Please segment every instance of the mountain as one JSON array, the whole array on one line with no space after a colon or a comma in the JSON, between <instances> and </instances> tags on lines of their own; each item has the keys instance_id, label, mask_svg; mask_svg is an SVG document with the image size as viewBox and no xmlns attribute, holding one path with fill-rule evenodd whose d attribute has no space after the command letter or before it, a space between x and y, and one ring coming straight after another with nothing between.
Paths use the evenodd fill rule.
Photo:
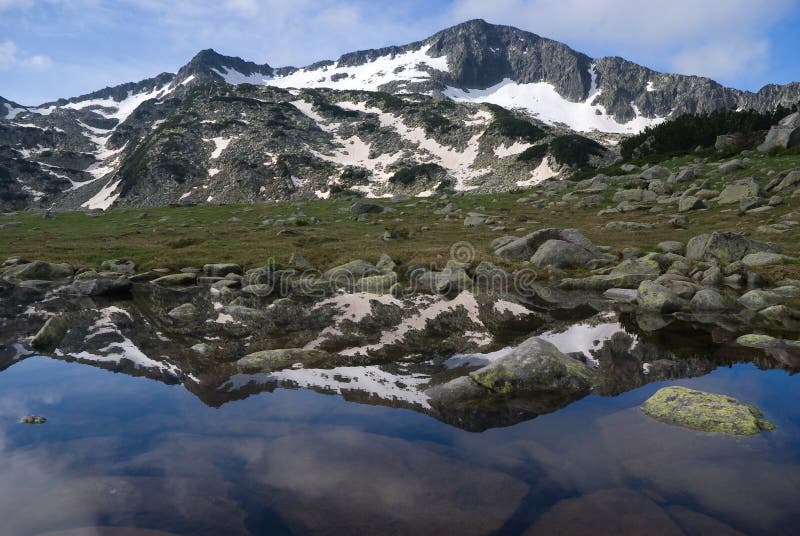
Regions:
<instances>
[{"instance_id":1,"label":"mountain","mask_svg":"<svg viewBox=\"0 0 800 536\"><path fill-rule=\"evenodd\" d=\"M518 29L474 20L446 29L422 41L400 46L355 52L300 68L275 68L203 50L177 72L32 107L0 99L0 205L4 211L36 207L105 209L111 206L149 206L170 203L231 203L356 193L372 196L429 195L440 190L489 191L528 187L579 166L597 165L614 159L614 145L623 137L678 115L727 108L771 109L800 101L800 83L767 86L757 93L729 89L707 78L659 73L617 57L591 58L562 44Z\"/></svg>"}]
</instances>

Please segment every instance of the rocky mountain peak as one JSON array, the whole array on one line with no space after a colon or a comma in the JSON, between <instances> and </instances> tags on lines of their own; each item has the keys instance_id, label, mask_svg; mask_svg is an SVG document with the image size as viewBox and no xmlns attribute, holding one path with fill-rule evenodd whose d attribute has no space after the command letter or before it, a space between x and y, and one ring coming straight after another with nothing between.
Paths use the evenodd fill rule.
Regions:
<instances>
[{"instance_id":1,"label":"rocky mountain peak","mask_svg":"<svg viewBox=\"0 0 800 536\"><path fill-rule=\"evenodd\" d=\"M179 83L187 84L192 82L199 83L205 83L215 81L229 81L233 83L241 83L250 78L263 80L272 76L274 71L268 64L261 65L236 57L222 55L212 49L206 49L199 52L184 66L177 72L176 79Z\"/></svg>"}]
</instances>

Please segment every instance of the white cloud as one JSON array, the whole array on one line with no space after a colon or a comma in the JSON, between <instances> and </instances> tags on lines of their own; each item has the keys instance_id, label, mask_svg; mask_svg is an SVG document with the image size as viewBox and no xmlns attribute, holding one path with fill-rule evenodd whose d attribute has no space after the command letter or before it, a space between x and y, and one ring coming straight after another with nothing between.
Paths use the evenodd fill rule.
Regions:
<instances>
[{"instance_id":1,"label":"white cloud","mask_svg":"<svg viewBox=\"0 0 800 536\"><path fill-rule=\"evenodd\" d=\"M671 59L671 65L674 70L682 73L707 76L713 78L731 78L746 75L760 74L765 71L769 56L769 44L765 41L756 41L743 40L731 42L722 41L703 44L682 50Z\"/></svg>"},{"instance_id":2,"label":"white cloud","mask_svg":"<svg viewBox=\"0 0 800 536\"><path fill-rule=\"evenodd\" d=\"M52 60L47 56L41 55L25 56L21 56L18 48L13 41L6 40L0 43L0 69L12 69L20 67L39 70L46 69L52 64Z\"/></svg>"},{"instance_id":3,"label":"white cloud","mask_svg":"<svg viewBox=\"0 0 800 536\"><path fill-rule=\"evenodd\" d=\"M767 60L769 29L797 4L797 0L727 0L723 2L695 0L514 0L454 0L451 17L453 21L475 18L484 18L493 22L513 25L564 42L578 49L622 56L665 68L674 68L687 73L721 77L734 77L751 72L759 63Z\"/></svg>"}]
</instances>

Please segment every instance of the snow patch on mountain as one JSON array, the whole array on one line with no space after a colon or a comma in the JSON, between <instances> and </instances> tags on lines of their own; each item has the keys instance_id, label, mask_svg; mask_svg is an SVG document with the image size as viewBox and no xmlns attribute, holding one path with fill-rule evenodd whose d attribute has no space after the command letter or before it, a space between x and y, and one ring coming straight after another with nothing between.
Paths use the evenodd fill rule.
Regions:
<instances>
[{"instance_id":1,"label":"snow patch on mountain","mask_svg":"<svg viewBox=\"0 0 800 536\"><path fill-rule=\"evenodd\" d=\"M433 58L428 54L430 46L398 54L378 57L361 65L352 66L342 65L337 60L336 64L321 67L300 69L288 75L276 77L262 83L284 88L302 88L323 87L341 90L358 90L377 91L384 85L390 82L412 83L426 80L431 77L431 70L449 72L446 56Z\"/></svg>"},{"instance_id":2,"label":"snow patch on mountain","mask_svg":"<svg viewBox=\"0 0 800 536\"><path fill-rule=\"evenodd\" d=\"M455 189L459 191L467 191L476 187L467 185L468 180L479 177L484 171L473 168L474 163L479 151L479 140L482 133L475 134L468 142L465 150L459 150L441 144L434 139L428 136L424 129L420 127L411 128L399 117L376 108L369 107L364 103L354 103L340 102L338 106L349 109L377 115L382 128L392 128L405 140L425 152L417 155L418 159L427 163L436 163L447 169L449 174L457 180Z\"/></svg>"},{"instance_id":3,"label":"snow patch on mountain","mask_svg":"<svg viewBox=\"0 0 800 536\"><path fill-rule=\"evenodd\" d=\"M21 113L29 111L25 108L17 108L13 106L9 103L4 103L3 106L8 110L5 114L5 118L9 120L13 120Z\"/></svg>"},{"instance_id":4,"label":"snow patch on mountain","mask_svg":"<svg viewBox=\"0 0 800 536\"><path fill-rule=\"evenodd\" d=\"M537 167L531 173L529 178L521 181L516 182L517 186L524 187L532 187L546 180L557 176L559 172L551 167L549 160L549 157L545 157Z\"/></svg>"},{"instance_id":5,"label":"snow patch on mountain","mask_svg":"<svg viewBox=\"0 0 800 536\"><path fill-rule=\"evenodd\" d=\"M121 182L121 179L115 181L111 180L90 199L81 205L83 208L107 210L117 199L121 193L116 191Z\"/></svg>"},{"instance_id":6,"label":"snow patch on mountain","mask_svg":"<svg viewBox=\"0 0 800 536\"><path fill-rule=\"evenodd\" d=\"M116 119L119 124L123 123L141 104L148 100L162 98L171 91L169 83L159 88L154 88L153 90L136 93L129 91L127 97L120 101L117 101L111 98L101 99L89 99L81 101L68 103L62 106L58 105L54 105L32 109L29 111L41 115L48 115L57 109L61 108L79 110L83 110L91 107L95 107L94 112L108 119Z\"/></svg>"},{"instance_id":7,"label":"snow patch on mountain","mask_svg":"<svg viewBox=\"0 0 800 536\"><path fill-rule=\"evenodd\" d=\"M629 134L637 133L647 127L656 125L664 121L664 118L647 118L638 113L635 118L626 123L620 123L606 113L604 106L592 104L601 91L593 87L594 91L590 90L589 96L584 102L572 102L561 96L551 84L544 82L522 84L508 79L486 89L462 89L450 87L443 93L449 97L460 102L489 103L498 105L508 109L520 109L550 125L564 124L574 131L587 132L597 131L610 133Z\"/></svg>"},{"instance_id":8,"label":"snow patch on mountain","mask_svg":"<svg viewBox=\"0 0 800 536\"><path fill-rule=\"evenodd\" d=\"M494 153L496 157L501 158L518 155L533 145L527 143L519 142L515 142L509 146L501 145L494 149Z\"/></svg>"},{"instance_id":9,"label":"snow patch on mountain","mask_svg":"<svg viewBox=\"0 0 800 536\"><path fill-rule=\"evenodd\" d=\"M244 84L261 85L275 85L270 82L271 77L262 73L254 73L250 75L246 75L232 68L226 67L222 67L223 71L213 68L211 70L223 78L226 83L234 85Z\"/></svg>"}]
</instances>

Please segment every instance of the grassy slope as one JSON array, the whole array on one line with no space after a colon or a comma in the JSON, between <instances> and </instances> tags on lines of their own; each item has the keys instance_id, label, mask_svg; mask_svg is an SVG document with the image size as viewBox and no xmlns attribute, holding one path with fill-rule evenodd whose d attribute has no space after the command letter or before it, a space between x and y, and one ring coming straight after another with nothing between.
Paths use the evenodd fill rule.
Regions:
<instances>
[{"instance_id":1,"label":"grassy slope","mask_svg":"<svg viewBox=\"0 0 800 536\"><path fill-rule=\"evenodd\" d=\"M248 267L263 265L272 257L279 265L286 262L292 252L299 252L314 265L322 269L357 258L375 261L384 252L405 263L422 262L442 266L448 258L451 245L459 241L470 241L476 249L476 261L485 259L496 262L489 245L492 239L507 234L519 235L547 226L581 228L595 243L609 245L618 250L630 246L651 249L661 240L686 240L698 234L712 230L744 230L753 238L778 242L784 246L788 254L800 257L800 232L760 235L754 231L760 225L779 221L780 215L800 209L800 197L790 198L790 192L784 192L787 203L764 215L739 215L735 206L690 213L688 229L673 229L658 215L640 212L598 217L599 208L575 209L573 200L563 207L537 209L516 201L531 192L457 197L450 199L466 212L479 211L504 218L507 231L492 231L490 227L464 228L462 216L452 220L433 214L434 209L415 200L384 204L397 208L397 213L374 216L366 223L352 222L346 201L315 201L299 204L306 215L319 217L322 223L294 227L303 234L299 236L275 236L280 227L259 228L258 223L267 218L289 217L297 204L288 203L242 206L215 206L113 210L102 214L58 213L54 219L43 218L40 214L22 213L0 216L0 223L19 222L19 227L0 230L0 257L17 255L32 259L68 262L78 267L97 266L103 260L113 258L132 258L143 268L197 266L209 262L236 262ZM800 167L800 156L755 157L751 168L723 178L710 171L706 175L715 190L736 178L754 175L765 185L770 179L761 169L781 170ZM656 230L644 233L607 232L602 225L613 220L657 223ZM385 228L409 232L411 236L386 242L381 239ZM772 275L800 275L798 264L772 268ZM676 168L694 158L687 156L663 162L667 167ZM606 195L608 207L614 192L610 190ZM676 208L667 208L664 214L676 213ZM557 202L567 191L557 194ZM539 224L523 224L533 219Z\"/></svg>"}]
</instances>

